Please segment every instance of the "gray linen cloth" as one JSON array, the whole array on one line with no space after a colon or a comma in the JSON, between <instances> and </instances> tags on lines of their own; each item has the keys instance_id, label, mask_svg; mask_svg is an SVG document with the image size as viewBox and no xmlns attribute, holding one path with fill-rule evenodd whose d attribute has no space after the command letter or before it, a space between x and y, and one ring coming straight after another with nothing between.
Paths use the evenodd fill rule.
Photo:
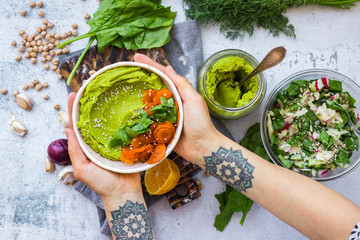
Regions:
<instances>
[{"instance_id":1,"label":"gray linen cloth","mask_svg":"<svg viewBox=\"0 0 360 240\"><path fill-rule=\"evenodd\" d=\"M165 51L167 54L170 62L177 73L187 78L194 88L196 88L197 79L199 71L203 63L203 57L202 44L200 30L196 21L186 21L174 25L171 31L171 40L168 44L164 46ZM100 230L102 234L111 235L110 229L106 217L102 200L99 195L82 182L78 182L74 188L81 193L97 206L100 224ZM212 117L212 120L216 128L226 136L233 139L231 134L220 120ZM148 207L150 207L148 202Z\"/></svg>"}]
</instances>

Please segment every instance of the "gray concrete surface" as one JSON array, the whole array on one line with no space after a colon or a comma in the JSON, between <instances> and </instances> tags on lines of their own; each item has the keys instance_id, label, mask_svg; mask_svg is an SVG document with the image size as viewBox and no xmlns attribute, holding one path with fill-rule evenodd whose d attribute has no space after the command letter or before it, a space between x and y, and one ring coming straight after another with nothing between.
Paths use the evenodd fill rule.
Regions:
<instances>
[{"instance_id":1,"label":"gray concrete surface","mask_svg":"<svg viewBox=\"0 0 360 240\"><path fill-rule=\"evenodd\" d=\"M52 107L59 103L62 109L66 109L67 94L64 83L58 80L54 72L44 70L40 61L35 66L23 59L20 63L15 62L14 58L18 51L9 44L11 40L20 41L18 33L21 28L31 33L42 23L36 13L38 9L29 9L28 1L14 0L2 0L0 11L0 88L6 87L10 92L5 96L0 95L0 227L1 232L0 239L109 239L99 233L99 224L95 206L70 186L57 183L57 174L47 173L43 170L44 160L48 143L58 138L64 138L63 127L57 119L57 112ZM262 30L256 31L251 38L247 37L241 41L228 41L218 32L218 27L202 28L204 59L221 49L234 48L245 50L260 59L273 47L283 44L288 50L288 56L282 64L266 73L269 93L276 84L289 75L298 71L311 68L323 68L335 70L348 76L360 84L360 4L350 10L338 10L322 7L310 6L289 10L287 14L296 29L297 38L293 39L283 36L275 39ZM239 225L241 214L235 214L224 232L218 232L212 225L215 217L218 213L218 204L214 195L224 190L225 185L213 178L205 178L202 172L198 174L204 186L201 198L173 211L165 198L151 207L150 214L157 239L306 239L302 235L275 217L255 203L243 226ZM64 1L44 0L45 17L55 24L55 30L59 32L69 31L72 22L79 23L79 34L87 32L88 28L83 17L85 13L93 13L97 8L98 0L75 1L63 0ZM11 93L15 89L21 90L21 85L35 78L48 82L49 88L38 92L33 89L27 91L34 101L33 109L28 113L17 106ZM360 205L360 192L358 186L360 179L360 167L347 177L325 184ZM234 121L224 121L237 140L241 139L248 127L255 121L259 121L261 107L246 118ZM8 107L12 109L19 120L25 124L29 131L25 138L14 135L8 124L11 118ZM168 5L178 12L177 22L185 21L181 0L163 0L164 5ZM79 41L70 46L71 51L85 47L86 41ZM18 13L22 8L29 11L26 19ZM49 93L50 98L47 102L41 98L44 93Z\"/></svg>"}]
</instances>

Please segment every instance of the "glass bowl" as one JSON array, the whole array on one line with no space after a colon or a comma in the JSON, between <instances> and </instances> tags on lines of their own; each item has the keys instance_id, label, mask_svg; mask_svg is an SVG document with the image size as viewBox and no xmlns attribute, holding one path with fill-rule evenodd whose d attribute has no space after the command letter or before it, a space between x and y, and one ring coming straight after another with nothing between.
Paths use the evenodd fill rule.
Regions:
<instances>
[{"instance_id":1,"label":"glass bowl","mask_svg":"<svg viewBox=\"0 0 360 240\"><path fill-rule=\"evenodd\" d=\"M213 99L210 95L208 91L206 86L207 76L208 71L210 70L214 63L223 58L231 56L236 56L244 59L249 63L255 68L259 63L254 57L247 53L243 51L235 49L226 49L218 52L209 57L205 62L201 69L199 74L198 87L199 92L204 99L208 107L211 114L216 117L224 119L237 119L242 117L248 114L254 110L259 106L263 99L265 95L266 91L266 84L265 75L261 73L257 75L258 79L258 87L254 97L248 103L243 106L235 108L231 108L223 106Z\"/></svg>"},{"instance_id":2,"label":"glass bowl","mask_svg":"<svg viewBox=\"0 0 360 240\"><path fill-rule=\"evenodd\" d=\"M318 79L322 77L325 77L329 79L341 81L343 86L344 90L349 92L351 96L357 100L355 106L358 112L360 109L360 88L354 81L347 77L339 73L333 71L322 69L312 69L301 71L290 76L285 79L274 88L267 99L262 110L261 117L261 135L262 141L267 152L270 157L275 164L282 166L284 166L278 158L276 157L275 150L272 148L268 132L266 125L267 117L269 110L271 110L273 104L276 99L277 93L282 91L289 86L291 82L298 80L307 80ZM360 155L359 151L354 151L352 156L350 160L351 162L348 167L344 168L339 167L333 171L329 169L327 173L322 174L318 174L314 176L310 173L308 174L303 172L301 173L312 178L318 181L324 181L336 179L340 177L344 176L355 170L360 164Z\"/></svg>"}]
</instances>

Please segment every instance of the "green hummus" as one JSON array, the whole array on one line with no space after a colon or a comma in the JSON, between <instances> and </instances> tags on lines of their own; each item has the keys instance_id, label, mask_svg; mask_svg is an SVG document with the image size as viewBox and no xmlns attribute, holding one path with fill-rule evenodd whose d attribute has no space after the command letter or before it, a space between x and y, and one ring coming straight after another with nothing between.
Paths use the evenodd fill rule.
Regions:
<instances>
[{"instance_id":1,"label":"green hummus","mask_svg":"<svg viewBox=\"0 0 360 240\"><path fill-rule=\"evenodd\" d=\"M107 71L97 77L88 84L80 101L80 119L77 125L81 132L86 143L96 152L100 154L104 157L113 160L120 160L121 151L121 147L111 148L108 146L109 142L119 128L126 125L134 124L139 118L138 110L144 106L141 100L142 93L149 89L153 89L157 90L166 87L159 76L153 73L150 73L139 67L119 67Z\"/></svg>"},{"instance_id":2,"label":"green hummus","mask_svg":"<svg viewBox=\"0 0 360 240\"><path fill-rule=\"evenodd\" d=\"M214 63L211 67L207 74L207 78L206 82L207 90L211 98L223 106L231 108L235 108L243 106L250 102L250 100L254 97L258 87L258 79L256 76L251 79L241 86L241 90L238 85L238 81L248 75L254 69L251 64L242 58L234 56L230 56L221 59Z\"/></svg>"}]
</instances>

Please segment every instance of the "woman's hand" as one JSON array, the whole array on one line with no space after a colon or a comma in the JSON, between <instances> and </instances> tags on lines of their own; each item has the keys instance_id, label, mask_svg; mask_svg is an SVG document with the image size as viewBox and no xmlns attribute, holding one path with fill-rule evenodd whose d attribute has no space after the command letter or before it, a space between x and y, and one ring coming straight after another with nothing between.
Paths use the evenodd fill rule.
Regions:
<instances>
[{"instance_id":1,"label":"woman's hand","mask_svg":"<svg viewBox=\"0 0 360 240\"><path fill-rule=\"evenodd\" d=\"M72 115L72 110L74 101L76 94L71 92L68 99L68 107L70 128L65 129L65 133L68 139L68 147L70 156L74 169L74 173L76 178L83 182L96 192L103 198L114 198L112 199L121 198L122 194L137 193L142 195L142 191L139 173L129 174L120 174L106 170L98 166L88 159L82 151L73 130Z\"/></svg>"},{"instance_id":2,"label":"woman's hand","mask_svg":"<svg viewBox=\"0 0 360 240\"><path fill-rule=\"evenodd\" d=\"M187 80L176 73L171 66L163 66L144 55L140 54L135 54L134 59L135 61L147 64L158 69L167 75L174 83L180 95L183 102L184 118L184 123L182 135L175 148L176 152L187 160L196 164L201 164L204 152L207 144L211 143L212 139L219 133L212 124L206 103L202 98Z\"/></svg>"}]
</instances>

